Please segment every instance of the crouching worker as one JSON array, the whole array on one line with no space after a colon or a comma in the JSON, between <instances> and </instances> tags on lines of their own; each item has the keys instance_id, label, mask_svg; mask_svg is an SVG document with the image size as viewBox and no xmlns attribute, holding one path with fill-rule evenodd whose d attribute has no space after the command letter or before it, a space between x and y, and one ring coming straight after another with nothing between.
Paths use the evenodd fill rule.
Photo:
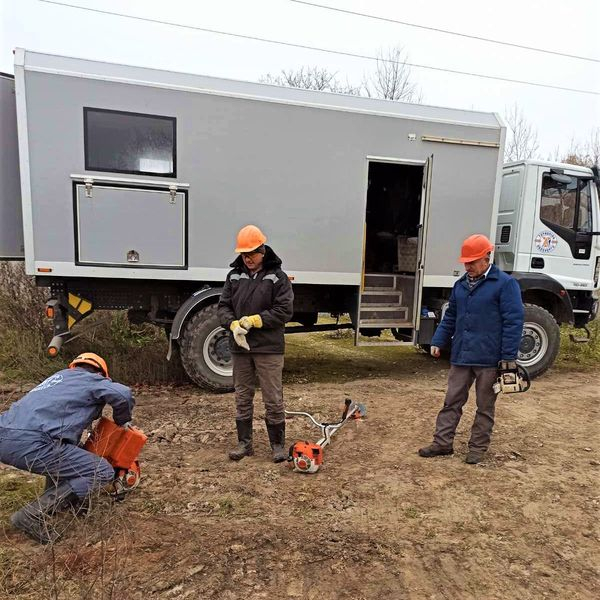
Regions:
<instances>
[{"instance_id":1,"label":"crouching worker","mask_svg":"<svg viewBox=\"0 0 600 600\"><path fill-rule=\"evenodd\" d=\"M440 357L440 348L451 347L451 366L448 379L448 388L443 407L438 415L432 444L419 450L419 455L426 458L453 454L453 440L471 387L475 382L476 396L476 413L468 446L466 463L475 464L480 462L488 448L494 423L496 395L493 386L497 379L498 362L503 361L516 361L522 334L524 318L524 309L518 282L491 263L491 252L495 247L485 235L475 234L464 240L459 261L465 265L466 274L454 284L445 314L431 341L431 354L435 357Z\"/></svg>"},{"instance_id":2,"label":"crouching worker","mask_svg":"<svg viewBox=\"0 0 600 600\"><path fill-rule=\"evenodd\" d=\"M80 506L89 494L113 481L114 469L106 460L79 447L82 432L101 416L102 411L107 402L112 408L114 422L121 426L131 420L134 401L130 388L109 380L106 362L98 354L84 353L73 360L67 369L62 370L48 378L11 406L8 411L0 414L0 461L25 471L46 476L46 489L41 496L15 513L10 518L11 524L40 543L52 543L61 536L49 526L48 517L58 511Z\"/></svg>"},{"instance_id":3,"label":"crouching worker","mask_svg":"<svg viewBox=\"0 0 600 600\"><path fill-rule=\"evenodd\" d=\"M270 247L265 245L266 237L257 226L249 225L239 231L235 251L241 255L230 265L233 269L227 276L218 307L218 314L222 326L231 331L230 346L232 352L236 407L237 447L229 453L229 459L236 460L252 455L253 401L257 378L260 385L265 406L265 419L274 462L283 462L287 457L285 446L285 418L282 383L282 373L284 362L284 330L293 313L293 291L288 277L281 269L282 262Z\"/></svg>"}]
</instances>

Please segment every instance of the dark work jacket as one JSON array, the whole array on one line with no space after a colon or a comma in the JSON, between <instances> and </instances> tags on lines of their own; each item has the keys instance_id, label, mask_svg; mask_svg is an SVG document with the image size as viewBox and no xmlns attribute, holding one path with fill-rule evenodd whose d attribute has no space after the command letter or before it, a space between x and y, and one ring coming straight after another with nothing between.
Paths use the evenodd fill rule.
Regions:
<instances>
[{"instance_id":1,"label":"dark work jacket","mask_svg":"<svg viewBox=\"0 0 600 600\"><path fill-rule=\"evenodd\" d=\"M252 353L283 354L285 348L284 335L285 323L291 319L293 312L293 294L291 282L281 268L282 262L269 246L265 246L266 250L261 270L253 275L245 266L241 254L230 266L234 268L228 273L218 306L218 314L221 325L229 331L232 322L244 316L259 314L263 324L262 328L251 328L246 338ZM230 332L230 348L233 353L247 353L247 351L236 344Z\"/></svg>"},{"instance_id":2,"label":"dark work jacket","mask_svg":"<svg viewBox=\"0 0 600 600\"><path fill-rule=\"evenodd\" d=\"M488 275L472 289L469 288L466 274L455 283L450 298L448 308L431 341L431 345L443 348L451 345L451 365L495 367L500 360L516 360L522 335L524 316L524 311L519 284L515 279L492 265Z\"/></svg>"}]
</instances>

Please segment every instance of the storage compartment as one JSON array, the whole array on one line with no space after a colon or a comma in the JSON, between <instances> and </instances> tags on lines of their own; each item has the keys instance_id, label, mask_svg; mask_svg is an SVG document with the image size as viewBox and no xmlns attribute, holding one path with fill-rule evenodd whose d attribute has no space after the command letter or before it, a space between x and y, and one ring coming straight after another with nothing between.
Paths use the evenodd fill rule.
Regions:
<instances>
[{"instance_id":1,"label":"storage compartment","mask_svg":"<svg viewBox=\"0 0 600 600\"><path fill-rule=\"evenodd\" d=\"M187 268L187 192L176 189L126 186L88 181L74 184L75 203L76 263L82 265L166 268Z\"/></svg>"}]
</instances>

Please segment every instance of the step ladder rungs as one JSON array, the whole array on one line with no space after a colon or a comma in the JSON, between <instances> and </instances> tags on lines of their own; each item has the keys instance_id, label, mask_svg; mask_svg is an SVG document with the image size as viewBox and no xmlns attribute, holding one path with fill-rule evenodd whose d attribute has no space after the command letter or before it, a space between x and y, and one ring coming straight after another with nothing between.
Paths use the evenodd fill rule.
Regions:
<instances>
[{"instance_id":1,"label":"step ladder rungs","mask_svg":"<svg viewBox=\"0 0 600 600\"><path fill-rule=\"evenodd\" d=\"M391 319L385 320L368 320L361 319L359 322L359 328L379 328L383 329L388 328L407 328L412 327L412 323L408 321L404 320L395 320Z\"/></svg>"}]
</instances>

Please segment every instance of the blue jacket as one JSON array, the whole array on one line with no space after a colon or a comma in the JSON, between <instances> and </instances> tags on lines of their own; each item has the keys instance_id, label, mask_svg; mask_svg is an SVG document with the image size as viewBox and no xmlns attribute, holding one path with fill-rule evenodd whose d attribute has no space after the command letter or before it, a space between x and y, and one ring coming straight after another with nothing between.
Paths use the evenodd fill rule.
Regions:
<instances>
[{"instance_id":1,"label":"blue jacket","mask_svg":"<svg viewBox=\"0 0 600 600\"><path fill-rule=\"evenodd\" d=\"M0 414L0 428L34 431L46 434L55 439L60 439L78 444L84 429L88 428L95 419L99 418L106 403L111 404L114 422L121 425L131 420L134 401L130 388L97 374L77 367L72 369L64 369L49 377L19 400L12 404L8 411Z\"/></svg>"},{"instance_id":2,"label":"blue jacket","mask_svg":"<svg viewBox=\"0 0 600 600\"><path fill-rule=\"evenodd\" d=\"M497 365L500 360L513 360L517 358L524 323L524 309L518 282L513 278L492 265L487 277L471 290L468 285L466 274L455 283L450 298L448 308L431 341L431 345L443 348L451 345L451 365L492 367Z\"/></svg>"}]
</instances>

